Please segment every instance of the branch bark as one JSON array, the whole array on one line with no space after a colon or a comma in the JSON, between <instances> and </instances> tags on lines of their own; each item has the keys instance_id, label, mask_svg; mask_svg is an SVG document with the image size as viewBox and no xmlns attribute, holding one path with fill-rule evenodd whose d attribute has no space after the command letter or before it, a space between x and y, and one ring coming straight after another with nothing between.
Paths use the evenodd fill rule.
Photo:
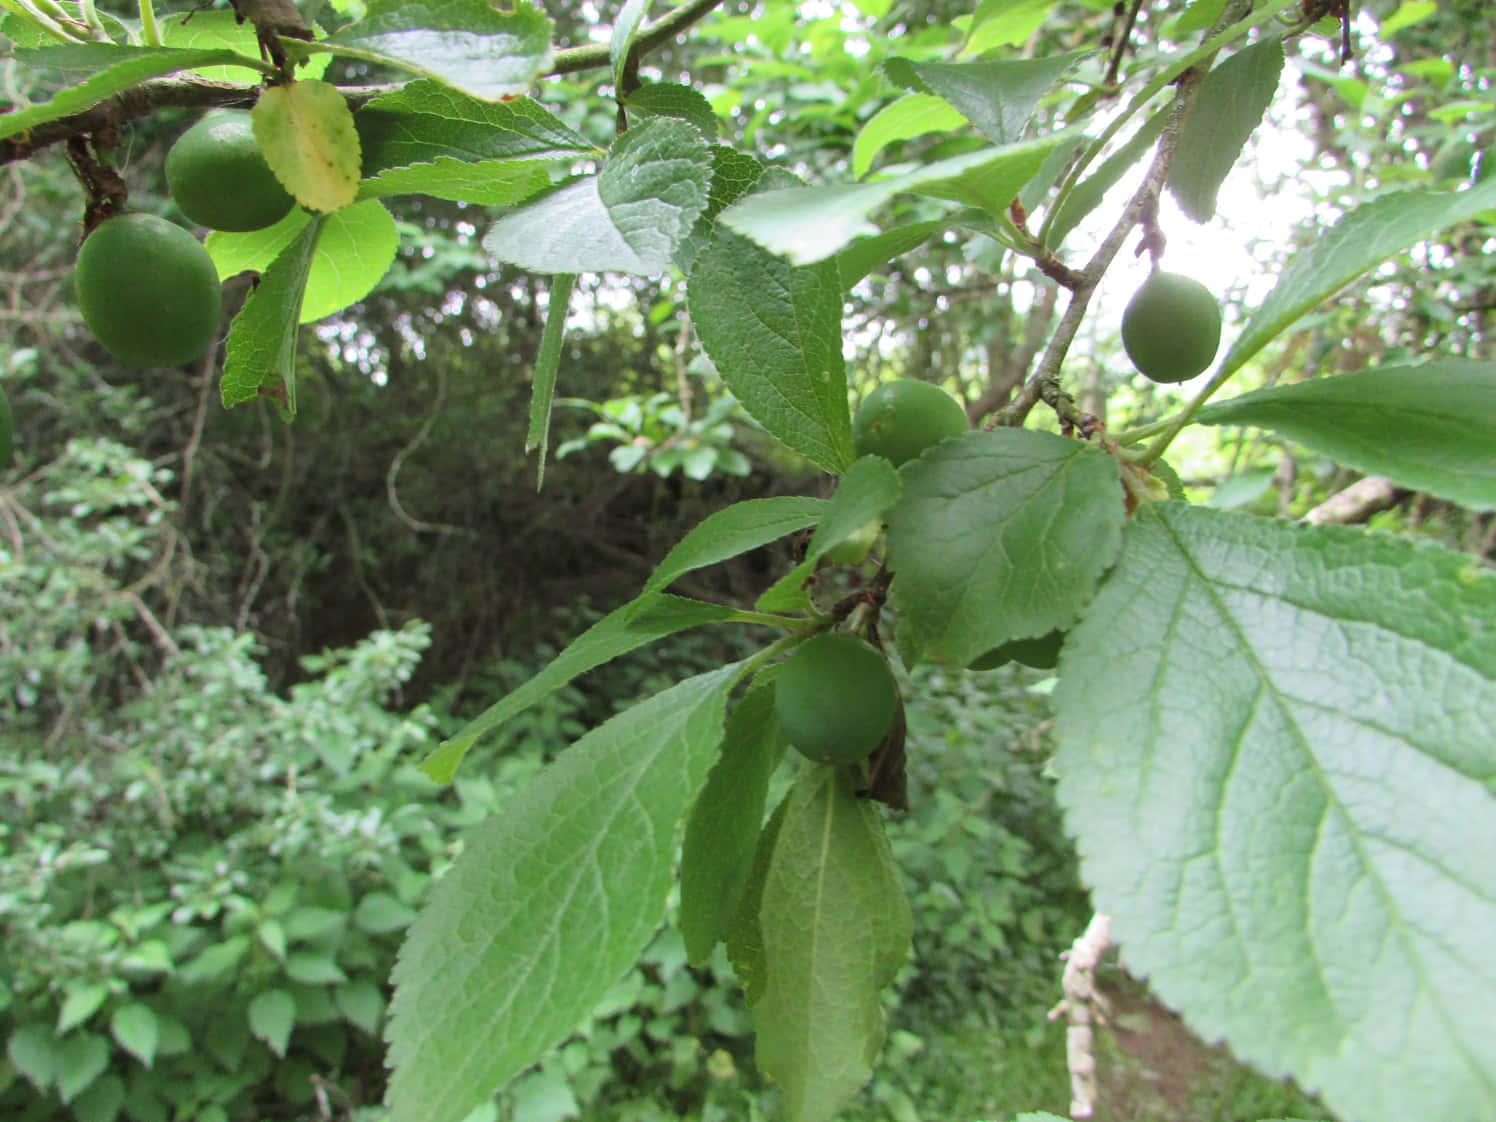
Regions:
<instances>
[{"instance_id":1,"label":"branch bark","mask_svg":"<svg viewBox=\"0 0 1496 1122\"><path fill-rule=\"evenodd\" d=\"M1328 498L1305 515L1303 521L1311 525L1332 524L1356 524L1364 522L1378 512L1392 508L1410 492L1395 487L1387 478L1369 475Z\"/></svg>"},{"instance_id":2,"label":"branch bark","mask_svg":"<svg viewBox=\"0 0 1496 1122\"><path fill-rule=\"evenodd\" d=\"M1110 944L1110 915L1096 912L1081 936L1064 955L1066 962L1062 980L1064 998L1048 1014L1050 1021L1064 1015L1067 1020L1067 1066L1070 1074L1072 1099L1069 1111L1073 1119L1088 1119L1093 1116L1096 1096L1096 1067L1092 1026L1093 1019L1100 1020L1102 1000L1095 986L1095 970Z\"/></svg>"},{"instance_id":3,"label":"branch bark","mask_svg":"<svg viewBox=\"0 0 1496 1122\"><path fill-rule=\"evenodd\" d=\"M26 159L53 144L123 125L166 108L250 108L258 98L258 88L176 78L143 82L76 114L43 123L15 137L0 140L0 164ZM665 43L711 13L723 0L696 0L651 23L636 39L634 52L641 55ZM551 68L542 77L554 77L609 65L608 47L604 44L591 44L558 52ZM342 88L345 97L354 110L380 94L398 88L398 84ZM265 16L279 34L293 33L277 23L274 9ZM239 7L254 9L267 0L239 0Z\"/></svg>"}]
</instances>

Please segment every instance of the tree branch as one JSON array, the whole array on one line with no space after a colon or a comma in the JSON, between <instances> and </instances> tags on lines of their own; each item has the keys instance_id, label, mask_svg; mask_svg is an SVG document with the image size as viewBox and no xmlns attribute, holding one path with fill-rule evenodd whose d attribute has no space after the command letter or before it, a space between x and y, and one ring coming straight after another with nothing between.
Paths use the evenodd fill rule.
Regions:
<instances>
[{"instance_id":1,"label":"tree branch","mask_svg":"<svg viewBox=\"0 0 1496 1122\"><path fill-rule=\"evenodd\" d=\"M703 18L721 4L723 0L694 0L694 2L678 8L651 24L636 38L631 53L639 57L658 47ZM609 46L605 44L590 44L557 52L553 66L546 76L558 76L609 65Z\"/></svg>"},{"instance_id":2,"label":"tree branch","mask_svg":"<svg viewBox=\"0 0 1496 1122\"><path fill-rule=\"evenodd\" d=\"M194 79L175 78L143 82L76 114L45 122L18 135L0 141L0 165L28 158L41 150L71 138L118 127L166 108L249 108L260 95L257 87L237 86ZM636 39L634 51L641 55L665 43L718 7L723 0L696 0L650 24ZM542 77L554 77L609 65L607 45L591 44L556 53L553 66ZM381 94L397 89L403 82L340 89L354 110Z\"/></svg>"},{"instance_id":3,"label":"tree branch","mask_svg":"<svg viewBox=\"0 0 1496 1122\"><path fill-rule=\"evenodd\" d=\"M1396 488L1387 478L1369 475L1328 498L1306 514L1302 520L1311 525L1330 524L1361 524L1378 512L1392 508L1409 492Z\"/></svg>"},{"instance_id":4,"label":"tree branch","mask_svg":"<svg viewBox=\"0 0 1496 1122\"><path fill-rule=\"evenodd\" d=\"M1115 225L1069 287L1072 293L1062 318L1036 370L1013 401L996 415L993 425L1021 426L1038 400L1054 398L1059 392L1058 383L1060 368L1088 309L1089 302L1101 279L1133 229L1157 206L1186 118L1210 65L1209 57L1179 76L1177 92L1150 168ZM1246 5L1239 0L1223 16L1217 27L1228 26L1240 17Z\"/></svg>"}]
</instances>

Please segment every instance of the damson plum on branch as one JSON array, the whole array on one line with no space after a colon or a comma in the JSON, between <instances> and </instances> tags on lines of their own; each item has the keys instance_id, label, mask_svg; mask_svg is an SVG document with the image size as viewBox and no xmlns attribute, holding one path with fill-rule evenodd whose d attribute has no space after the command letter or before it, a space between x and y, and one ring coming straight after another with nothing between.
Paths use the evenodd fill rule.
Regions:
<instances>
[{"instance_id":1,"label":"damson plum on branch","mask_svg":"<svg viewBox=\"0 0 1496 1122\"><path fill-rule=\"evenodd\" d=\"M832 632L814 637L796 649L785 662L776 682L775 708L789 744L814 761L845 766L861 763L883 740L893 723L897 702L897 685L883 655L867 642L847 632Z\"/></svg>"},{"instance_id":2,"label":"damson plum on branch","mask_svg":"<svg viewBox=\"0 0 1496 1122\"><path fill-rule=\"evenodd\" d=\"M184 213L195 222L217 231L240 232L262 229L282 220L294 206L294 199L273 174L254 137L248 112L224 111L207 115L180 137L168 153L165 170L169 193Z\"/></svg>"},{"instance_id":3,"label":"damson plum on branch","mask_svg":"<svg viewBox=\"0 0 1496 1122\"><path fill-rule=\"evenodd\" d=\"M104 220L85 239L76 261L75 288L82 319L98 341L117 359L136 366L175 366L199 358L212 346L219 330L222 296L216 269L206 249L186 230L160 217L142 213L129 213Z\"/></svg>"},{"instance_id":4,"label":"damson plum on branch","mask_svg":"<svg viewBox=\"0 0 1496 1122\"><path fill-rule=\"evenodd\" d=\"M896 467L919 456L929 447L947 438L966 432L969 427L965 412L955 398L937 386L914 379L898 379L879 386L870 393L857 410L852 422L852 439L856 455L878 455L888 460Z\"/></svg>"},{"instance_id":5,"label":"damson plum on branch","mask_svg":"<svg viewBox=\"0 0 1496 1122\"><path fill-rule=\"evenodd\" d=\"M1203 372L1213 360L1220 344L1221 316L1217 300L1201 282L1178 274L1155 270L1133 296L1123 313L1122 332L1124 347L1135 367L1153 382L1181 383Z\"/></svg>"}]
</instances>

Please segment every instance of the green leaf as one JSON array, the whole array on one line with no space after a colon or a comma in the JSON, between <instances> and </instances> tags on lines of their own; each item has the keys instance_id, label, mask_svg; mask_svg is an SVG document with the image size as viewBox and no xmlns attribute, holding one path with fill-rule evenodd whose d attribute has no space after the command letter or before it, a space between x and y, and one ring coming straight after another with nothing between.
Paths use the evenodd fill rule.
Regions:
<instances>
[{"instance_id":1,"label":"green leaf","mask_svg":"<svg viewBox=\"0 0 1496 1122\"><path fill-rule=\"evenodd\" d=\"M210 945L178 971L178 978L185 983L194 985L221 980L233 972L238 966L250 946L250 938L244 935L235 935L221 942Z\"/></svg>"},{"instance_id":2,"label":"green leaf","mask_svg":"<svg viewBox=\"0 0 1496 1122\"><path fill-rule=\"evenodd\" d=\"M613 25L609 43L609 55L615 91L625 89L625 71L629 55L634 39L648 12L650 0L626 0Z\"/></svg>"},{"instance_id":3,"label":"green leaf","mask_svg":"<svg viewBox=\"0 0 1496 1122\"><path fill-rule=\"evenodd\" d=\"M676 250L675 264L684 273L689 274L699 253L710 241L716 229L716 219L721 212L757 184L764 172L764 166L755 158L725 145L713 145L711 149L712 169L707 206ZM796 181L786 173L775 171L774 175Z\"/></svg>"},{"instance_id":4,"label":"green leaf","mask_svg":"<svg viewBox=\"0 0 1496 1122\"><path fill-rule=\"evenodd\" d=\"M347 308L367 296L387 272L397 253L399 237L395 222L381 203L369 200L324 216L306 283L298 322L312 322ZM211 232L205 243L222 280L244 271L263 272L301 234L314 217L298 207L272 227L243 233Z\"/></svg>"},{"instance_id":5,"label":"green leaf","mask_svg":"<svg viewBox=\"0 0 1496 1122\"><path fill-rule=\"evenodd\" d=\"M159 1042L160 1030L158 1019L153 1009L144 1003L134 1002L118 1007L111 1016L110 1025L111 1034L120 1047L133 1056L146 1068L150 1068L153 1064Z\"/></svg>"},{"instance_id":6,"label":"green leaf","mask_svg":"<svg viewBox=\"0 0 1496 1122\"><path fill-rule=\"evenodd\" d=\"M972 29L965 47L966 53L977 53L995 46L1019 46L1026 42L1043 23L1052 9L1056 6L1057 0L982 0L972 18L971 25Z\"/></svg>"},{"instance_id":7,"label":"green leaf","mask_svg":"<svg viewBox=\"0 0 1496 1122\"><path fill-rule=\"evenodd\" d=\"M334 1001L345 1019L372 1035L377 1033L383 1017L385 1002L379 987L369 980L360 980L335 988Z\"/></svg>"},{"instance_id":8,"label":"green leaf","mask_svg":"<svg viewBox=\"0 0 1496 1122\"><path fill-rule=\"evenodd\" d=\"M616 141L600 174L574 180L499 219L483 240L484 248L503 261L542 273L619 272L647 276L661 274L670 264L673 253L707 205L712 156L698 130L686 122L670 118L654 118L631 128Z\"/></svg>"},{"instance_id":9,"label":"green leaf","mask_svg":"<svg viewBox=\"0 0 1496 1122\"><path fill-rule=\"evenodd\" d=\"M296 415L295 359L299 316L320 230L326 216L315 216L271 263L231 324L220 391L225 408L263 396L271 397L287 420Z\"/></svg>"},{"instance_id":10,"label":"green leaf","mask_svg":"<svg viewBox=\"0 0 1496 1122\"><path fill-rule=\"evenodd\" d=\"M1214 216L1218 191L1272 100L1278 85L1284 61L1282 40L1273 36L1240 50L1210 71L1202 84L1184 125L1166 183L1185 215L1200 224Z\"/></svg>"},{"instance_id":11,"label":"green leaf","mask_svg":"<svg viewBox=\"0 0 1496 1122\"><path fill-rule=\"evenodd\" d=\"M1236 371L1286 327L1362 273L1421 240L1496 205L1496 179L1456 193L1419 190L1384 195L1351 211L1289 259L1274 288L1260 305L1220 366L1223 371Z\"/></svg>"},{"instance_id":12,"label":"green leaf","mask_svg":"<svg viewBox=\"0 0 1496 1122\"><path fill-rule=\"evenodd\" d=\"M52 100L0 115L0 139L11 137L44 123L81 112L130 87L147 80L203 65L248 64L259 70L257 62L233 51L214 49L183 50L168 48L136 47L107 43L86 43L15 52L15 58L26 66L61 71L65 80L76 83L58 93Z\"/></svg>"},{"instance_id":13,"label":"green leaf","mask_svg":"<svg viewBox=\"0 0 1496 1122\"><path fill-rule=\"evenodd\" d=\"M1407 27L1412 26L1436 14L1439 5L1433 0L1402 0L1397 9L1381 22L1379 29L1380 34L1383 39L1389 38Z\"/></svg>"},{"instance_id":14,"label":"green leaf","mask_svg":"<svg viewBox=\"0 0 1496 1122\"><path fill-rule=\"evenodd\" d=\"M373 100L354 116L363 152L364 179L360 189L363 197L416 193L488 205L510 205L550 185L546 163L600 154L597 148L529 97L491 104L431 81L417 80Z\"/></svg>"},{"instance_id":15,"label":"green leaf","mask_svg":"<svg viewBox=\"0 0 1496 1122\"><path fill-rule=\"evenodd\" d=\"M258 927L257 932L260 941L276 960L283 962L287 952L287 937L283 926L278 920L268 919L261 922Z\"/></svg>"},{"instance_id":16,"label":"green leaf","mask_svg":"<svg viewBox=\"0 0 1496 1122\"><path fill-rule=\"evenodd\" d=\"M775 715L773 686L757 682L728 718L720 757L713 767L688 819L682 850L680 878L680 927L690 963L704 965L733 922L749 877L763 821L770 776L784 757L787 745Z\"/></svg>"},{"instance_id":17,"label":"green leaf","mask_svg":"<svg viewBox=\"0 0 1496 1122\"><path fill-rule=\"evenodd\" d=\"M1192 32L1203 31L1214 25L1225 7L1225 0L1192 0L1187 8L1174 22L1171 28L1173 35L1177 38L1185 36Z\"/></svg>"},{"instance_id":18,"label":"green leaf","mask_svg":"<svg viewBox=\"0 0 1496 1122\"><path fill-rule=\"evenodd\" d=\"M814 604L808 585L815 572L815 562L807 560L796 565L761 594L755 604L755 609L763 612L796 613L806 615L813 613Z\"/></svg>"},{"instance_id":19,"label":"green leaf","mask_svg":"<svg viewBox=\"0 0 1496 1122\"><path fill-rule=\"evenodd\" d=\"M465 163L448 156L440 156L434 162L390 170L371 180L367 179L360 185L360 198L367 199L398 195L419 194L441 199L494 207L516 205L550 188L552 180L545 164L538 161L490 161L478 163Z\"/></svg>"},{"instance_id":20,"label":"green leaf","mask_svg":"<svg viewBox=\"0 0 1496 1122\"><path fill-rule=\"evenodd\" d=\"M59 1044L50 1025L39 1023L31 1023L18 1028L11 1034L7 1046L7 1056L15 1069L29 1081L39 1093L45 1093L56 1078L59 1062Z\"/></svg>"},{"instance_id":21,"label":"green leaf","mask_svg":"<svg viewBox=\"0 0 1496 1122\"><path fill-rule=\"evenodd\" d=\"M313 906L300 906L285 915L284 928L287 935L292 942L314 942L325 941L330 937L340 937L346 925L347 914L345 909L340 908Z\"/></svg>"},{"instance_id":22,"label":"green leaf","mask_svg":"<svg viewBox=\"0 0 1496 1122\"><path fill-rule=\"evenodd\" d=\"M1410 489L1425 491L1475 510L1496 509L1496 364L1443 358L1420 367L1390 367L1269 388L1205 406L1195 418L1205 424L1252 424L1281 434L1356 470L1385 476Z\"/></svg>"},{"instance_id":23,"label":"green leaf","mask_svg":"<svg viewBox=\"0 0 1496 1122\"><path fill-rule=\"evenodd\" d=\"M1051 247L1058 247L1073 229L1102 202L1104 195L1154 146L1171 112L1167 106L1153 114L1122 147L1104 161L1099 168L1061 199L1046 236L1046 244Z\"/></svg>"},{"instance_id":24,"label":"green leaf","mask_svg":"<svg viewBox=\"0 0 1496 1122\"><path fill-rule=\"evenodd\" d=\"M901 193L912 193L959 202L999 218L1055 147L1073 139L1072 133L1056 132L1039 140L986 149L938 161L912 172L873 182L759 191L734 204L722 215L721 222L770 251L803 266L838 253L855 238L871 230L866 217Z\"/></svg>"},{"instance_id":25,"label":"green leaf","mask_svg":"<svg viewBox=\"0 0 1496 1122\"><path fill-rule=\"evenodd\" d=\"M684 573L734 557L816 523L828 508L825 500L799 496L781 496L741 501L710 515L685 535L667 555L647 581L644 589L646 593L661 591Z\"/></svg>"},{"instance_id":26,"label":"green leaf","mask_svg":"<svg viewBox=\"0 0 1496 1122\"><path fill-rule=\"evenodd\" d=\"M929 94L909 94L882 108L860 130L853 147L853 177L860 180L864 177L879 154L892 143L930 133L953 131L967 126L966 118L943 99Z\"/></svg>"},{"instance_id":27,"label":"green leaf","mask_svg":"<svg viewBox=\"0 0 1496 1122\"><path fill-rule=\"evenodd\" d=\"M1369 1122L1496 1117L1496 1035L1488 1032L1496 979L1489 967L1489 933L1496 925L1496 818L1496 577L1468 555L1340 527L1311 528L1175 503L1142 507L1129 525L1121 559L1062 651L1056 693L1059 791L1097 909L1111 914L1126 964L1206 1039L1224 1038L1236 1054L1271 1074L1289 1073L1321 1094L1337 1115Z\"/></svg>"},{"instance_id":28,"label":"green leaf","mask_svg":"<svg viewBox=\"0 0 1496 1122\"><path fill-rule=\"evenodd\" d=\"M478 98L491 101L527 92L552 63L552 26L544 12L526 0L521 0L508 11L501 11L483 0L369 0L367 17L339 31L320 47L372 61L387 62L454 87Z\"/></svg>"},{"instance_id":29,"label":"green leaf","mask_svg":"<svg viewBox=\"0 0 1496 1122\"><path fill-rule=\"evenodd\" d=\"M688 121L698 129L707 141L716 141L719 131L717 117L709 101L698 91L690 87L674 83L654 83L641 86L628 96L625 103L630 112L643 116L659 116L676 118Z\"/></svg>"},{"instance_id":30,"label":"green leaf","mask_svg":"<svg viewBox=\"0 0 1496 1122\"><path fill-rule=\"evenodd\" d=\"M609 614L582 634L532 678L480 714L431 753L421 764L421 770L438 783L450 783L464 755L475 741L579 675L614 658L670 634L698 626L732 620L738 614L728 607L662 594L640 597Z\"/></svg>"},{"instance_id":31,"label":"green leaf","mask_svg":"<svg viewBox=\"0 0 1496 1122\"><path fill-rule=\"evenodd\" d=\"M546 323L537 356L533 381L529 428L526 440L526 453L538 447L537 491L543 483L553 397L559 369L567 311L576 278L575 274L558 274L552 281L548 302Z\"/></svg>"},{"instance_id":32,"label":"green leaf","mask_svg":"<svg viewBox=\"0 0 1496 1122\"><path fill-rule=\"evenodd\" d=\"M415 911L390 893L382 892L372 892L361 898L353 914L353 923L358 929L373 934L384 934L405 928L415 919Z\"/></svg>"},{"instance_id":33,"label":"green leaf","mask_svg":"<svg viewBox=\"0 0 1496 1122\"><path fill-rule=\"evenodd\" d=\"M88 1020L100 1008L110 993L108 983L71 983L65 990L65 996L60 1008L56 1030L58 1036L64 1035L72 1029Z\"/></svg>"},{"instance_id":34,"label":"green leaf","mask_svg":"<svg viewBox=\"0 0 1496 1122\"><path fill-rule=\"evenodd\" d=\"M835 257L843 290L849 291L867 275L895 258L924 244L931 237L945 228L945 222L928 221L896 227L879 234L857 239Z\"/></svg>"},{"instance_id":35,"label":"green leaf","mask_svg":"<svg viewBox=\"0 0 1496 1122\"><path fill-rule=\"evenodd\" d=\"M507 1091L506 1096L512 1104L513 1117L528 1122L564 1122L581 1117L581 1108L568 1080L566 1072L559 1064L524 1073ZM470 1114L468 1122L475 1122Z\"/></svg>"},{"instance_id":36,"label":"green leaf","mask_svg":"<svg viewBox=\"0 0 1496 1122\"><path fill-rule=\"evenodd\" d=\"M760 920L764 887L778 834L790 801L788 792L766 821L756 843L748 878L740 894L737 910L725 934L725 943L728 956L744 993L746 1002L751 1006L761 999L767 982L767 968Z\"/></svg>"},{"instance_id":37,"label":"green leaf","mask_svg":"<svg viewBox=\"0 0 1496 1122\"><path fill-rule=\"evenodd\" d=\"M127 952L121 961L122 968L129 971L170 973L175 969L169 950L163 941L156 939L143 941Z\"/></svg>"},{"instance_id":38,"label":"green leaf","mask_svg":"<svg viewBox=\"0 0 1496 1122\"><path fill-rule=\"evenodd\" d=\"M455 865L436 884L427 907L413 926L395 968L389 1034L392 1072L387 1100L393 1122L456 1122L578 1025L592 1005L638 957L660 920L672 877L676 830L702 785L721 737L727 697L742 672L736 664L692 678L635 706L582 737L507 805L469 836Z\"/></svg>"},{"instance_id":39,"label":"green leaf","mask_svg":"<svg viewBox=\"0 0 1496 1122\"><path fill-rule=\"evenodd\" d=\"M358 194L361 160L359 139L351 112L341 92L333 85L313 78L264 89L251 112L255 140L276 178L302 205L314 211L331 212L352 204Z\"/></svg>"},{"instance_id":40,"label":"green leaf","mask_svg":"<svg viewBox=\"0 0 1496 1122\"><path fill-rule=\"evenodd\" d=\"M109 1073L97 1079L71 1103L72 1116L80 1122L114 1122L124 1105L126 1094L125 1083L117 1074Z\"/></svg>"},{"instance_id":41,"label":"green leaf","mask_svg":"<svg viewBox=\"0 0 1496 1122\"><path fill-rule=\"evenodd\" d=\"M1029 59L1014 59L1008 50L996 50L960 62L918 61L894 57L883 64L884 71L893 82L911 91L938 96L951 104L995 145L1007 145L1020 140L1043 96L1082 59L1093 52L1081 51Z\"/></svg>"},{"instance_id":42,"label":"green leaf","mask_svg":"<svg viewBox=\"0 0 1496 1122\"><path fill-rule=\"evenodd\" d=\"M1124 509L1119 470L1113 458L1079 441L1037 431L1003 429L965 434L940 443L901 470L904 494L888 516L889 567L897 574L892 587L902 629L929 655L947 663L961 666L1008 641L1039 636L1068 626L1089 599L1120 546Z\"/></svg>"},{"instance_id":43,"label":"green leaf","mask_svg":"<svg viewBox=\"0 0 1496 1122\"><path fill-rule=\"evenodd\" d=\"M688 307L699 338L725 383L747 411L778 439L831 473L839 473L853 460L841 331L842 290L835 262L796 268L734 232L719 227L697 256L688 280Z\"/></svg>"},{"instance_id":44,"label":"green leaf","mask_svg":"<svg viewBox=\"0 0 1496 1122\"><path fill-rule=\"evenodd\" d=\"M159 20L159 27L164 47L232 50L247 59L259 58L260 49L254 25L248 21L240 22L233 11L197 9L187 13L170 15ZM244 85L256 85L265 78L262 70L239 65L194 68L191 75L208 81ZM328 56L320 56L309 60L298 68L298 76L308 78L321 78L330 60Z\"/></svg>"},{"instance_id":45,"label":"green leaf","mask_svg":"<svg viewBox=\"0 0 1496 1122\"><path fill-rule=\"evenodd\" d=\"M102 1035L79 1031L60 1041L57 1051L56 1084L58 1095L64 1104L69 1103L94 1082L108 1067L110 1052L109 1042Z\"/></svg>"},{"instance_id":46,"label":"green leaf","mask_svg":"<svg viewBox=\"0 0 1496 1122\"><path fill-rule=\"evenodd\" d=\"M827 1122L868 1078L885 1033L880 991L893 980L910 949L911 917L875 803L855 797L849 772L826 765L806 769L791 790L764 884L759 921L767 971L763 992L753 1007L759 1067L781 1087L789 1122Z\"/></svg>"},{"instance_id":47,"label":"green leaf","mask_svg":"<svg viewBox=\"0 0 1496 1122\"><path fill-rule=\"evenodd\" d=\"M869 522L884 515L899 499L902 489L899 473L882 456L868 455L857 460L846 472L829 502L806 551L806 561L814 561L830 549L845 541Z\"/></svg>"},{"instance_id":48,"label":"green leaf","mask_svg":"<svg viewBox=\"0 0 1496 1122\"><path fill-rule=\"evenodd\" d=\"M296 1006L294 998L284 990L277 989L264 991L255 996L249 1005L248 1012L249 1027L254 1036L264 1042L276 1056L284 1059L288 1042L296 1021Z\"/></svg>"},{"instance_id":49,"label":"green leaf","mask_svg":"<svg viewBox=\"0 0 1496 1122\"><path fill-rule=\"evenodd\" d=\"M1228 476L1219 482L1211 495L1206 501L1206 505L1214 508L1227 509L1243 506L1265 494L1272 485L1277 474L1276 469L1255 469Z\"/></svg>"},{"instance_id":50,"label":"green leaf","mask_svg":"<svg viewBox=\"0 0 1496 1122\"><path fill-rule=\"evenodd\" d=\"M309 985L340 984L348 980L346 975L329 954L317 952L303 951L288 954L285 964L285 974L294 981Z\"/></svg>"}]
</instances>

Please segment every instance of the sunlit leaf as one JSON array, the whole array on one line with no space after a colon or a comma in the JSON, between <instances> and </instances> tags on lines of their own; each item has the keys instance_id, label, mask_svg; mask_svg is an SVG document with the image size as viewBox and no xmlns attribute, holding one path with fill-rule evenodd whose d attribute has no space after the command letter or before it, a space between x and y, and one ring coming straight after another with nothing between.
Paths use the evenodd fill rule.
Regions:
<instances>
[{"instance_id":1,"label":"sunlit leaf","mask_svg":"<svg viewBox=\"0 0 1496 1122\"><path fill-rule=\"evenodd\" d=\"M369 0L367 17L337 32L321 47L373 61L388 62L488 101L526 93L552 62L552 26L545 13L527 0L519 0L504 11L482 0Z\"/></svg>"},{"instance_id":2,"label":"sunlit leaf","mask_svg":"<svg viewBox=\"0 0 1496 1122\"><path fill-rule=\"evenodd\" d=\"M369 200L324 216L307 279L298 321L305 323L321 319L349 307L369 294L392 265L398 248L398 231L392 217L380 202ZM263 272L304 230L312 216L297 207L279 223L265 229L243 233L211 232L205 243L222 280L244 271Z\"/></svg>"},{"instance_id":3,"label":"sunlit leaf","mask_svg":"<svg viewBox=\"0 0 1496 1122\"><path fill-rule=\"evenodd\" d=\"M312 210L330 212L351 204L357 195L361 158L359 140L351 113L341 92L334 85L318 80L304 80L265 89L251 112L255 139L277 179L303 205Z\"/></svg>"},{"instance_id":4,"label":"sunlit leaf","mask_svg":"<svg viewBox=\"0 0 1496 1122\"><path fill-rule=\"evenodd\" d=\"M652 118L632 127L617 140L599 175L580 177L500 218L483 240L484 248L499 259L535 271L547 273L613 272L655 276L669 267L674 252L707 205L712 157L699 131L686 122L670 118Z\"/></svg>"},{"instance_id":5,"label":"sunlit leaf","mask_svg":"<svg viewBox=\"0 0 1496 1122\"><path fill-rule=\"evenodd\" d=\"M1221 364L1223 370L1236 371L1286 327L1373 266L1438 231L1496 206L1496 179L1463 191L1453 193L1419 190L1383 195L1351 211L1332 227L1318 231L1312 242L1291 256L1270 293L1259 306Z\"/></svg>"}]
</instances>

